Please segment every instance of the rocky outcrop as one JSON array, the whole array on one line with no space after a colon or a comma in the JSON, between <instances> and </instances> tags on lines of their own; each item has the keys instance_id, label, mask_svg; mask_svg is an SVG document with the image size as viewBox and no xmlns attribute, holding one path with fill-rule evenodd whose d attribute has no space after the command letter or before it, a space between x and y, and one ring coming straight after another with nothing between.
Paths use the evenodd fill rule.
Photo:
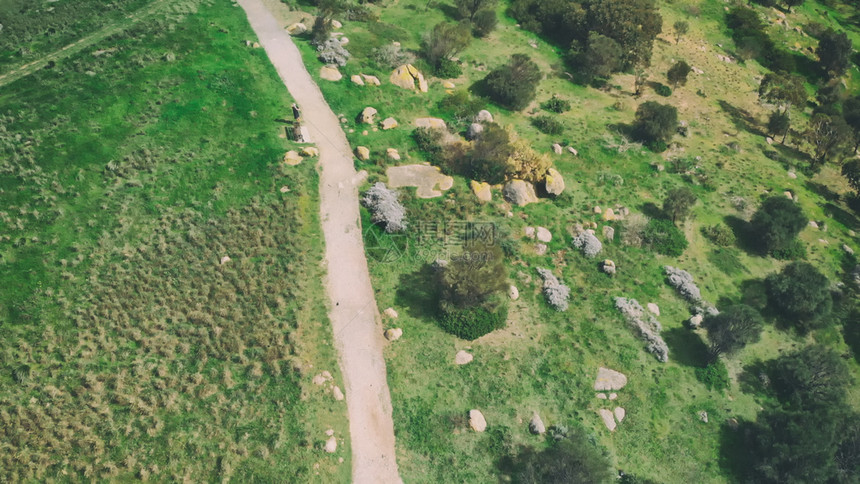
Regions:
<instances>
[{"instance_id":1,"label":"rocky outcrop","mask_svg":"<svg viewBox=\"0 0 860 484\"><path fill-rule=\"evenodd\" d=\"M565 190L565 183L561 174L554 168L550 168L548 171L544 181L546 193L552 196L558 196Z\"/></svg>"},{"instance_id":2,"label":"rocky outcrop","mask_svg":"<svg viewBox=\"0 0 860 484\"><path fill-rule=\"evenodd\" d=\"M438 118L426 117L424 118L417 118L414 122L415 126L419 128L440 129L444 130L448 128L444 120Z\"/></svg>"},{"instance_id":3,"label":"rocky outcrop","mask_svg":"<svg viewBox=\"0 0 860 484\"><path fill-rule=\"evenodd\" d=\"M420 71L410 64L405 64L396 68L391 74L389 78L390 82L401 88L413 90L416 88L416 81L418 90L422 92L428 92L428 85L423 75Z\"/></svg>"},{"instance_id":4,"label":"rocky outcrop","mask_svg":"<svg viewBox=\"0 0 860 484\"><path fill-rule=\"evenodd\" d=\"M618 390L624 387L627 382L627 378L624 374L617 371L602 367L599 367L598 374L594 384L594 390L599 391L605 391Z\"/></svg>"},{"instance_id":5,"label":"rocky outcrop","mask_svg":"<svg viewBox=\"0 0 860 484\"><path fill-rule=\"evenodd\" d=\"M524 206L538 201L538 199L532 184L523 180L512 180L503 187L503 197L509 202L518 206Z\"/></svg>"}]
</instances>

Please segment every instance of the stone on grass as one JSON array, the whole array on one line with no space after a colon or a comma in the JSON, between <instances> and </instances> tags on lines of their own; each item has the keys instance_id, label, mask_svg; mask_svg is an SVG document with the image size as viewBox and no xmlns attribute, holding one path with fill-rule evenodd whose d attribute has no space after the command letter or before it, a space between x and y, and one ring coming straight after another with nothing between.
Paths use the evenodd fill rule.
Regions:
<instances>
[{"instance_id":1,"label":"stone on grass","mask_svg":"<svg viewBox=\"0 0 860 484\"><path fill-rule=\"evenodd\" d=\"M503 189L503 197L509 202L519 206L524 206L538 201L538 199L532 184L523 180L514 179L507 183Z\"/></svg>"},{"instance_id":2,"label":"stone on grass","mask_svg":"<svg viewBox=\"0 0 860 484\"><path fill-rule=\"evenodd\" d=\"M319 156L319 152L317 148L313 147L304 147L301 151L301 155L305 157L314 157Z\"/></svg>"},{"instance_id":3,"label":"stone on grass","mask_svg":"<svg viewBox=\"0 0 860 484\"><path fill-rule=\"evenodd\" d=\"M595 206L593 209L593 213L596 214L601 214L602 212L602 210L600 206Z\"/></svg>"},{"instance_id":4,"label":"stone on grass","mask_svg":"<svg viewBox=\"0 0 860 484\"><path fill-rule=\"evenodd\" d=\"M784 196L785 196L790 200L794 200L793 195L791 191L784 191Z\"/></svg>"},{"instance_id":5,"label":"stone on grass","mask_svg":"<svg viewBox=\"0 0 860 484\"><path fill-rule=\"evenodd\" d=\"M529 430L531 434L537 435L541 435L546 432L546 428L542 420L537 412L534 412L529 424Z\"/></svg>"},{"instance_id":6,"label":"stone on grass","mask_svg":"<svg viewBox=\"0 0 860 484\"><path fill-rule=\"evenodd\" d=\"M469 140L473 140L477 139L484 129L483 125L479 123L471 123L466 133L466 138Z\"/></svg>"},{"instance_id":7,"label":"stone on grass","mask_svg":"<svg viewBox=\"0 0 860 484\"><path fill-rule=\"evenodd\" d=\"M596 398L600 399L605 400L607 399L607 395L604 393L598 393L596 396Z\"/></svg>"},{"instance_id":8,"label":"stone on grass","mask_svg":"<svg viewBox=\"0 0 860 484\"><path fill-rule=\"evenodd\" d=\"M524 228L524 233L525 237L532 239L535 239L536 235L536 231L535 227L529 226L525 227Z\"/></svg>"},{"instance_id":9,"label":"stone on grass","mask_svg":"<svg viewBox=\"0 0 860 484\"><path fill-rule=\"evenodd\" d=\"M623 373L603 367L600 367L594 385L594 390L599 391L619 390L625 386L627 382L627 378Z\"/></svg>"},{"instance_id":10,"label":"stone on grass","mask_svg":"<svg viewBox=\"0 0 860 484\"><path fill-rule=\"evenodd\" d=\"M370 156L370 152L368 148L363 146L358 146L356 149L356 155L358 159L364 161L368 160Z\"/></svg>"},{"instance_id":11,"label":"stone on grass","mask_svg":"<svg viewBox=\"0 0 860 484\"><path fill-rule=\"evenodd\" d=\"M819 224L818 226L817 222L811 220L808 222L808 226L814 229L819 229Z\"/></svg>"},{"instance_id":12,"label":"stone on grass","mask_svg":"<svg viewBox=\"0 0 860 484\"><path fill-rule=\"evenodd\" d=\"M552 149L554 153L559 155L563 153L563 148L560 144L556 143L555 143L553 144L552 145Z\"/></svg>"},{"instance_id":13,"label":"stone on grass","mask_svg":"<svg viewBox=\"0 0 860 484\"><path fill-rule=\"evenodd\" d=\"M797 177L796 173L792 171L791 171L787 173L788 178L792 179L796 179Z\"/></svg>"},{"instance_id":14,"label":"stone on grass","mask_svg":"<svg viewBox=\"0 0 860 484\"><path fill-rule=\"evenodd\" d=\"M486 431L487 423L483 415L480 411L476 409L469 410L469 424L472 429L476 432L481 432Z\"/></svg>"},{"instance_id":15,"label":"stone on grass","mask_svg":"<svg viewBox=\"0 0 860 484\"><path fill-rule=\"evenodd\" d=\"M605 273L611 275L615 275L617 270L615 263L611 260L607 259L602 262L601 266L601 270Z\"/></svg>"},{"instance_id":16,"label":"stone on grass","mask_svg":"<svg viewBox=\"0 0 860 484\"><path fill-rule=\"evenodd\" d=\"M355 84L359 86L364 86L364 83L365 84L363 79L360 75L356 74L350 77L350 81L354 84Z\"/></svg>"},{"instance_id":17,"label":"stone on grass","mask_svg":"<svg viewBox=\"0 0 860 484\"><path fill-rule=\"evenodd\" d=\"M573 155L574 156L578 156L578 151L574 148L569 146L568 148L567 146L567 151Z\"/></svg>"},{"instance_id":18,"label":"stone on grass","mask_svg":"<svg viewBox=\"0 0 860 484\"><path fill-rule=\"evenodd\" d=\"M617 393L610 393L609 396L609 400L613 400L617 399Z\"/></svg>"},{"instance_id":19,"label":"stone on grass","mask_svg":"<svg viewBox=\"0 0 860 484\"><path fill-rule=\"evenodd\" d=\"M508 289L508 297L512 300L516 301L519 297L519 292L517 287L512 285L510 285Z\"/></svg>"},{"instance_id":20,"label":"stone on grass","mask_svg":"<svg viewBox=\"0 0 860 484\"><path fill-rule=\"evenodd\" d=\"M492 199L492 194L490 184L473 180L470 183L470 187L473 192L480 202L490 202Z\"/></svg>"},{"instance_id":21,"label":"stone on grass","mask_svg":"<svg viewBox=\"0 0 860 484\"><path fill-rule=\"evenodd\" d=\"M325 80L332 81L339 81L343 76L339 71L336 66L323 66L320 70L320 78Z\"/></svg>"},{"instance_id":22,"label":"stone on grass","mask_svg":"<svg viewBox=\"0 0 860 484\"><path fill-rule=\"evenodd\" d=\"M293 150L289 150L284 156L283 160L287 165L294 166L300 164L303 159L299 154L299 153Z\"/></svg>"},{"instance_id":23,"label":"stone on grass","mask_svg":"<svg viewBox=\"0 0 860 484\"><path fill-rule=\"evenodd\" d=\"M361 113L359 117L359 122L365 124L373 124L375 115L379 112L375 108L367 106L369 107L364 108Z\"/></svg>"},{"instance_id":24,"label":"stone on grass","mask_svg":"<svg viewBox=\"0 0 860 484\"><path fill-rule=\"evenodd\" d=\"M551 232L547 229L543 227L537 227L536 235L538 240L541 242L548 243L552 240L552 236Z\"/></svg>"},{"instance_id":25,"label":"stone on grass","mask_svg":"<svg viewBox=\"0 0 860 484\"><path fill-rule=\"evenodd\" d=\"M392 117L389 117L382 121L382 125L381 126L383 130L387 130L395 128L398 126L398 122Z\"/></svg>"},{"instance_id":26,"label":"stone on grass","mask_svg":"<svg viewBox=\"0 0 860 484\"><path fill-rule=\"evenodd\" d=\"M324 383L333 379L329 371L324 371L319 374L315 375L312 379L312 383L316 385L323 385Z\"/></svg>"},{"instance_id":27,"label":"stone on grass","mask_svg":"<svg viewBox=\"0 0 860 484\"><path fill-rule=\"evenodd\" d=\"M646 308L652 313L657 316L661 315L660 314L660 311L658 306L654 303L646 303Z\"/></svg>"},{"instance_id":28,"label":"stone on grass","mask_svg":"<svg viewBox=\"0 0 860 484\"><path fill-rule=\"evenodd\" d=\"M444 130L448 128L444 120L438 118L426 117L424 118L417 118L414 122L415 126L419 128L438 129Z\"/></svg>"},{"instance_id":29,"label":"stone on grass","mask_svg":"<svg viewBox=\"0 0 860 484\"><path fill-rule=\"evenodd\" d=\"M479 123L492 123L494 120L492 114L486 110L482 110L478 112L474 120Z\"/></svg>"},{"instance_id":30,"label":"stone on grass","mask_svg":"<svg viewBox=\"0 0 860 484\"><path fill-rule=\"evenodd\" d=\"M450 189L453 185L453 178L443 174L439 168L428 164L413 164L409 165L390 167L385 171L389 181L389 185L395 188L404 187L417 187L416 194L417 198L433 198L441 196L443 191Z\"/></svg>"},{"instance_id":31,"label":"stone on grass","mask_svg":"<svg viewBox=\"0 0 860 484\"><path fill-rule=\"evenodd\" d=\"M392 319L396 319L398 318L398 314L396 310L391 307L389 307L383 311L383 315L387 317Z\"/></svg>"},{"instance_id":32,"label":"stone on grass","mask_svg":"<svg viewBox=\"0 0 860 484\"><path fill-rule=\"evenodd\" d=\"M301 35L307 31L307 26L302 23L294 23L287 27L287 32L291 35Z\"/></svg>"},{"instance_id":33,"label":"stone on grass","mask_svg":"<svg viewBox=\"0 0 860 484\"><path fill-rule=\"evenodd\" d=\"M704 318L704 314L698 314L693 316L689 319L689 323L691 328L696 329L700 327Z\"/></svg>"},{"instance_id":34,"label":"stone on grass","mask_svg":"<svg viewBox=\"0 0 860 484\"><path fill-rule=\"evenodd\" d=\"M442 84L443 88L448 89L452 89L456 88L456 86L453 82L446 80L447 81L443 81Z\"/></svg>"},{"instance_id":35,"label":"stone on grass","mask_svg":"<svg viewBox=\"0 0 860 484\"><path fill-rule=\"evenodd\" d=\"M455 358L455 364L460 365L464 365L470 363L474 359L473 355L463 350L461 350L456 353Z\"/></svg>"},{"instance_id":36,"label":"stone on grass","mask_svg":"<svg viewBox=\"0 0 860 484\"><path fill-rule=\"evenodd\" d=\"M336 437L332 436L330 437L329 437L325 444L325 449L324 447L325 452L329 453L333 453L336 452L337 448L337 441Z\"/></svg>"},{"instance_id":37,"label":"stone on grass","mask_svg":"<svg viewBox=\"0 0 860 484\"><path fill-rule=\"evenodd\" d=\"M390 81L397 86L406 89L415 89L417 80L418 88L421 92L428 92L428 85L423 75L420 71L410 64L405 64L396 68L391 74L389 78Z\"/></svg>"},{"instance_id":38,"label":"stone on grass","mask_svg":"<svg viewBox=\"0 0 860 484\"><path fill-rule=\"evenodd\" d=\"M613 412L607 409L600 409L598 412L605 425L610 431L614 431L616 429L617 425L615 421Z\"/></svg>"},{"instance_id":39,"label":"stone on grass","mask_svg":"<svg viewBox=\"0 0 860 484\"><path fill-rule=\"evenodd\" d=\"M565 190L565 183L561 174L554 168L550 168L548 171L544 181L546 193L552 196L558 196Z\"/></svg>"},{"instance_id":40,"label":"stone on grass","mask_svg":"<svg viewBox=\"0 0 860 484\"><path fill-rule=\"evenodd\" d=\"M220 264L222 265L230 261L231 261L231 259L230 257L225 255L220 260Z\"/></svg>"},{"instance_id":41,"label":"stone on grass","mask_svg":"<svg viewBox=\"0 0 860 484\"><path fill-rule=\"evenodd\" d=\"M702 421L704 423L708 423L708 415L706 411L703 410L698 412L698 416L701 422Z\"/></svg>"},{"instance_id":42,"label":"stone on grass","mask_svg":"<svg viewBox=\"0 0 860 484\"><path fill-rule=\"evenodd\" d=\"M392 148L388 148L386 151L387 156L392 159L395 160L400 160L401 158L399 153L397 149Z\"/></svg>"},{"instance_id":43,"label":"stone on grass","mask_svg":"<svg viewBox=\"0 0 860 484\"><path fill-rule=\"evenodd\" d=\"M403 331L401 328L389 328L384 333L385 338L389 341L394 341L399 340L403 333Z\"/></svg>"},{"instance_id":44,"label":"stone on grass","mask_svg":"<svg viewBox=\"0 0 860 484\"><path fill-rule=\"evenodd\" d=\"M535 245L535 251L537 255L543 255L546 253L547 249L547 245L540 243L536 244Z\"/></svg>"},{"instance_id":45,"label":"stone on grass","mask_svg":"<svg viewBox=\"0 0 860 484\"><path fill-rule=\"evenodd\" d=\"M607 226L603 226L602 231L604 238L608 241L612 241L614 240L615 230L612 226L606 225Z\"/></svg>"},{"instance_id":46,"label":"stone on grass","mask_svg":"<svg viewBox=\"0 0 860 484\"><path fill-rule=\"evenodd\" d=\"M620 407L616 407L613 412L616 419L619 423L623 421L624 417L626 416L626 412L624 408Z\"/></svg>"},{"instance_id":47,"label":"stone on grass","mask_svg":"<svg viewBox=\"0 0 860 484\"><path fill-rule=\"evenodd\" d=\"M842 247L843 251L850 255L854 255L854 251L851 247L846 244L843 244Z\"/></svg>"},{"instance_id":48,"label":"stone on grass","mask_svg":"<svg viewBox=\"0 0 860 484\"><path fill-rule=\"evenodd\" d=\"M331 25L333 29L338 29L342 28L342 23L336 20L331 20Z\"/></svg>"},{"instance_id":49,"label":"stone on grass","mask_svg":"<svg viewBox=\"0 0 860 484\"><path fill-rule=\"evenodd\" d=\"M602 217L604 221L611 221L615 220L615 214L613 209L611 208L607 208L603 213Z\"/></svg>"},{"instance_id":50,"label":"stone on grass","mask_svg":"<svg viewBox=\"0 0 860 484\"><path fill-rule=\"evenodd\" d=\"M380 80L376 76L361 74L365 84L368 85L376 86L380 86L381 84Z\"/></svg>"},{"instance_id":51,"label":"stone on grass","mask_svg":"<svg viewBox=\"0 0 860 484\"><path fill-rule=\"evenodd\" d=\"M332 387L332 392L333 398L337 401L341 401L344 399L344 395L339 386L336 385Z\"/></svg>"}]
</instances>

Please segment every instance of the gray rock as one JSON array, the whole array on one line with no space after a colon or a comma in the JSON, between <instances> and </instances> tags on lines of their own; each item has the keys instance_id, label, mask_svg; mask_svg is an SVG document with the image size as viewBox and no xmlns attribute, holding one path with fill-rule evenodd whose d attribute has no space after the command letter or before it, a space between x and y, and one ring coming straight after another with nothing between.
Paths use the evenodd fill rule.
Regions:
<instances>
[{"instance_id":1,"label":"gray rock","mask_svg":"<svg viewBox=\"0 0 860 484\"><path fill-rule=\"evenodd\" d=\"M503 198L509 202L519 206L524 206L538 201L538 199L532 184L523 180L512 180L503 187Z\"/></svg>"},{"instance_id":2,"label":"gray rock","mask_svg":"<svg viewBox=\"0 0 860 484\"><path fill-rule=\"evenodd\" d=\"M607 226L603 226L602 230L604 238L608 241L613 241L614 239L615 233L615 229L611 226L605 225Z\"/></svg>"},{"instance_id":3,"label":"gray rock","mask_svg":"<svg viewBox=\"0 0 860 484\"><path fill-rule=\"evenodd\" d=\"M476 409L469 410L469 424L472 429L476 432L481 432L486 431L487 423L483 415L480 411Z\"/></svg>"},{"instance_id":4,"label":"gray rock","mask_svg":"<svg viewBox=\"0 0 860 484\"><path fill-rule=\"evenodd\" d=\"M541 242L548 243L552 240L552 236L551 232L547 229L543 227L537 227L536 234L537 239Z\"/></svg>"},{"instance_id":5,"label":"gray rock","mask_svg":"<svg viewBox=\"0 0 860 484\"><path fill-rule=\"evenodd\" d=\"M512 285L510 285L508 289L508 295L510 299L514 301L518 300L519 296L519 292L517 287Z\"/></svg>"},{"instance_id":6,"label":"gray rock","mask_svg":"<svg viewBox=\"0 0 860 484\"><path fill-rule=\"evenodd\" d=\"M563 148L560 144L556 143L555 143L553 144L552 145L552 149L554 153L559 155L563 153Z\"/></svg>"},{"instance_id":7,"label":"gray rock","mask_svg":"<svg viewBox=\"0 0 860 484\"><path fill-rule=\"evenodd\" d=\"M529 425L529 430L532 434L537 435L541 435L545 433L546 429L544 424L537 412L534 412Z\"/></svg>"},{"instance_id":8,"label":"gray rock","mask_svg":"<svg viewBox=\"0 0 860 484\"><path fill-rule=\"evenodd\" d=\"M466 134L466 138L469 140L473 140L477 139L484 130L484 126L479 123L472 123L469 127Z\"/></svg>"},{"instance_id":9,"label":"gray rock","mask_svg":"<svg viewBox=\"0 0 860 484\"><path fill-rule=\"evenodd\" d=\"M550 168L545 179L545 189L548 194L554 196L560 195L565 190L565 183L561 174L554 168Z\"/></svg>"},{"instance_id":10,"label":"gray rock","mask_svg":"<svg viewBox=\"0 0 860 484\"><path fill-rule=\"evenodd\" d=\"M455 356L455 364L460 365L464 365L470 363L473 359L473 355L461 349Z\"/></svg>"},{"instance_id":11,"label":"gray rock","mask_svg":"<svg viewBox=\"0 0 860 484\"><path fill-rule=\"evenodd\" d=\"M492 123L494 120L492 114L486 110L482 110L478 112L474 120L479 123Z\"/></svg>"},{"instance_id":12,"label":"gray rock","mask_svg":"<svg viewBox=\"0 0 860 484\"><path fill-rule=\"evenodd\" d=\"M624 387L627 382L627 378L623 373L603 367L599 367L598 374L594 384L594 390L599 391L605 391L618 390Z\"/></svg>"}]
</instances>

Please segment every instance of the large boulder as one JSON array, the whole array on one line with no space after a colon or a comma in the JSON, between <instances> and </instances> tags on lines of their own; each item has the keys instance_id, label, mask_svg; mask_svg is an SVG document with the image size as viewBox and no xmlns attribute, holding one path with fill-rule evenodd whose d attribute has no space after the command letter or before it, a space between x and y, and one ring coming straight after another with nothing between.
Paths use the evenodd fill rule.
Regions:
<instances>
[{"instance_id":1,"label":"large boulder","mask_svg":"<svg viewBox=\"0 0 860 484\"><path fill-rule=\"evenodd\" d=\"M540 417L537 412L534 412L529 424L529 429L530 433L537 435L545 434L546 430L545 425Z\"/></svg>"},{"instance_id":2,"label":"large boulder","mask_svg":"<svg viewBox=\"0 0 860 484\"><path fill-rule=\"evenodd\" d=\"M503 187L503 195L505 200L519 206L524 206L538 201L534 188L532 184L523 180L512 180Z\"/></svg>"},{"instance_id":3,"label":"large boulder","mask_svg":"<svg viewBox=\"0 0 860 484\"><path fill-rule=\"evenodd\" d=\"M384 333L385 338L389 341L394 341L399 340L403 333L403 331L401 328L389 328Z\"/></svg>"},{"instance_id":4,"label":"large boulder","mask_svg":"<svg viewBox=\"0 0 860 484\"><path fill-rule=\"evenodd\" d=\"M427 117L423 118L417 118L414 122L415 126L419 128L440 129L446 130L447 126L444 120L438 118Z\"/></svg>"},{"instance_id":5,"label":"large boulder","mask_svg":"<svg viewBox=\"0 0 860 484\"><path fill-rule=\"evenodd\" d=\"M381 126L383 130L389 130L398 127L398 123L393 117L389 117L382 121L382 125Z\"/></svg>"},{"instance_id":6,"label":"large boulder","mask_svg":"<svg viewBox=\"0 0 860 484\"><path fill-rule=\"evenodd\" d=\"M475 118L475 122L482 123L492 123L494 120L492 114L486 110L482 110L478 112Z\"/></svg>"},{"instance_id":7,"label":"large boulder","mask_svg":"<svg viewBox=\"0 0 860 484\"><path fill-rule=\"evenodd\" d=\"M372 107L365 107L362 111L359 117L359 122L365 124L374 124L374 118L377 113L376 109Z\"/></svg>"},{"instance_id":8,"label":"large boulder","mask_svg":"<svg viewBox=\"0 0 860 484\"><path fill-rule=\"evenodd\" d=\"M473 180L470 183L470 187L473 192L480 202L490 202L492 199L492 194L490 184Z\"/></svg>"},{"instance_id":9,"label":"large boulder","mask_svg":"<svg viewBox=\"0 0 860 484\"><path fill-rule=\"evenodd\" d=\"M307 26L302 23L294 23L287 27L287 32L292 36L304 34L307 30Z\"/></svg>"},{"instance_id":10,"label":"large boulder","mask_svg":"<svg viewBox=\"0 0 860 484\"><path fill-rule=\"evenodd\" d=\"M288 165L293 166L297 165L302 162L303 158L299 153L293 150L289 150L284 156L283 161Z\"/></svg>"},{"instance_id":11,"label":"large boulder","mask_svg":"<svg viewBox=\"0 0 860 484\"><path fill-rule=\"evenodd\" d=\"M561 174L554 168L550 168L548 171L544 181L546 191L549 195L556 196L560 195L565 190L565 183Z\"/></svg>"},{"instance_id":12,"label":"large boulder","mask_svg":"<svg viewBox=\"0 0 860 484\"><path fill-rule=\"evenodd\" d=\"M598 374L594 384L594 390L599 391L607 391L618 390L624 387L627 382L627 378L623 373L602 367L599 367Z\"/></svg>"},{"instance_id":13,"label":"large boulder","mask_svg":"<svg viewBox=\"0 0 860 484\"><path fill-rule=\"evenodd\" d=\"M418 89L422 92L428 92L428 85L423 75L420 71L410 64L405 64L394 69L389 78L390 82L401 88L413 90L416 88L416 80L418 85Z\"/></svg>"},{"instance_id":14,"label":"large boulder","mask_svg":"<svg viewBox=\"0 0 860 484\"><path fill-rule=\"evenodd\" d=\"M474 409L469 411L469 424L472 429L476 432L481 432L486 431L487 423L483 415L479 410Z\"/></svg>"},{"instance_id":15,"label":"large boulder","mask_svg":"<svg viewBox=\"0 0 860 484\"><path fill-rule=\"evenodd\" d=\"M356 155L358 159L364 161L368 160L370 156L370 152L368 148L363 146L358 146L356 149Z\"/></svg>"},{"instance_id":16,"label":"large boulder","mask_svg":"<svg viewBox=\"0 0 860 484\"><path fill-rule=\"evenodd\" d=\"M376 76L361 74L365 84L375 86L380 86L381 84L380 80Z\"/></svg>"},{"instance_id":17,"label":"large boulder","mask_svg":"<svg viewBox=\"0 0 860 484\"><path fill-rule=\"evenodd\" d=\"M320 78L330 81L337 81L341 80L343 76L339 71L336 66L323 66L320 70Z\"/></svg>"},{"instance_id":18,"label":"large boulder","mask_svg":"<svg viewBox=\"0 0 860 484\"><path fill-rule=\"evenodd\" d=\"M472 123L467 130L466 135L467 140L473 140L477 139L484 129L483 125L479 123Z\"/></svg>"}]
</instances>

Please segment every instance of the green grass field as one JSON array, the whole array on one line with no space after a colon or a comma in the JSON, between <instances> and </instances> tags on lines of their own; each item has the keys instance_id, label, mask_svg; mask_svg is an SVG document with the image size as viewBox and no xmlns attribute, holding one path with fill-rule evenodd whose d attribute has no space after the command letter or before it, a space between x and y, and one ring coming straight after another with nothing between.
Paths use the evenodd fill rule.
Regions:
<instances>
[{"instance_id":1,"label":"green grass field","mask_svg":"<svg viewBox=\"0 0 860 484\"><path fill-rule=\"evenodd\" d=\"M494 189L493 202L479 206L465 179L455 176L455 186L440 199L418 200L408 188L401 191L411 226L404 236L390 238L373 226L365 232L379 308L394 307L401 317L385 324L404 328L404 338L388 346L387 358L401 473L407 482L494 482L507 472L502 459L524 447L544 447L547 440L527 433L532 411L538 411L546 424L582 428L611 453L616 468L660 482L736 482L739 435L728 426L730 419L753 420L769 397L738 383L751 365L814 341L825 342L848 354L838 329L831 328L800 337L768 325L761 340L726 361L733 382L727 392L708 390L694 375L707 359L704 332L687 329L688 307L664 281L662 266L669 264L692 272L706 300L722 305L755 297L746 289L785 263L736 248L718 248L701 234L702 227L749 215L764 194L791 190L810 219L826 223L826 232L806 228L800 236L812 261L835 282L850 261L841 248L843 243L856 248L857 219L843 203L817 188L824 185L837 194L848 191L834 166L814 176L803 173L804 162L793 149L805 147L797 136L786 149L769 147L762 132L767 110L757 102L758 78L766 71L753 61L726 64L716 54L734 55L721 2L702 2L697 18L689 15L686 3L661 4L665 30L655 43L650 80L665 83L665 70L680 57L705 71L664 99L649 89L641 99L632 98L632 75L618 74L604 91L569 83L558 49L515 26L515 20L501 16L499 28L485 40L475 40L459 57L465 75L452 81L465 90L516 51L528 54L545 72L535 104L518 113L487 105L499 123L512 126L539 151L549 152L553 141L576 147L580 156L554 155L553 162L566 179L567 190L559 199L512 209ZM329 104L350 121L344 125L353 146L369 146L372 158L355 166L370 171L369 182L385 181L385 148L396 147L404 158L399 164L428 161L410 139L412 119L430 115L453 120L435 106L447 95L439 80L431 78L429 93L408 92L386 82L390 71L379 69L369 56L373 48L398 40L406 50L418 49L421 34L443 19L450 5L404 0L371 10L379 14L379 23L344 22L351 57L339 82L318 81ZM427 263L458 253L427 230L435 224L452 227L464 221L494 222L500 227L511 283L519 287L521 299L512 305L507 327L470 343L444 333L436 322L436 298ZM689 185L700 200L682 228L691 246L678 258L656 255L648 250L605 242L598 260L587 259L569 245L574 223L603 222L591 207L628 206L632 212L648 211L648 204L659 205L669 188ZM607 125L631 122L637 103L652 99L678 106L680 119L689 121L691 137L674 137L680 148L659 155L635 146L620 153ZM617 295L658 303L671 360L663 365L649 355L612 305ZM607 405L590 389L600 365L627 373L630 383L617 394L628 417L610 434L596 412ZM547 308L535 268L552 267L573 290L572 306L562 314ZM528 121L554 93L572 102L572 110L558 117L566 127L560 136L539 133ZM380 120L392 115L401 125L392 131L376 131L352 121L365 106L375 106ZM545 256L537 255L522 228L537 225L549 228L554 237ZM810 2L789 17L793 25L812 20L831 23ZM483 435L468 430L467 411L480 408L490 425ZM376 75L384 81L382 87L353 86L348 77L360 73ZM299 43L312 75L322 66L306 39ZM670 25L681 18L691 22L691 31L677 44ZM599 272L597 261L606 258L616 262L619 274L613 279ZM458 368L453 355L462 348L474 353L476 361ZM810 42L795 31L779 32L786 42ZM389 245L399 247L400 257L382 259ZM708 412L709 423L700 422L698 411ZM860 401L856 386L847 400Z\"/></svg>"},{"instance_id":2,"label":"green grass field","mask_svg":"<svg viewBox=\"0 0 860 484\"><path fill-rule=\"evenodd\" d=\"M0 318L0 478L9 482L159 481L328 482L348 480L350 464L345 406L332 398L327 388L310 385L312 375L327 369L339 380L323 296L316 171L310 162L290 168L279 162L290 143L280 137L291 100L262 50L245 46L254 37L240 9L226 0L177 4L170 14L149 18L85 51L9 85L0 92ZM43 53L112 18L93 18L91 1L64 19L68 36L29 48ZM341 442L336 454L325 454L321 448L330 427ZM114 2L118 12L145 2Z\"/></svg>"}]
</instances>

